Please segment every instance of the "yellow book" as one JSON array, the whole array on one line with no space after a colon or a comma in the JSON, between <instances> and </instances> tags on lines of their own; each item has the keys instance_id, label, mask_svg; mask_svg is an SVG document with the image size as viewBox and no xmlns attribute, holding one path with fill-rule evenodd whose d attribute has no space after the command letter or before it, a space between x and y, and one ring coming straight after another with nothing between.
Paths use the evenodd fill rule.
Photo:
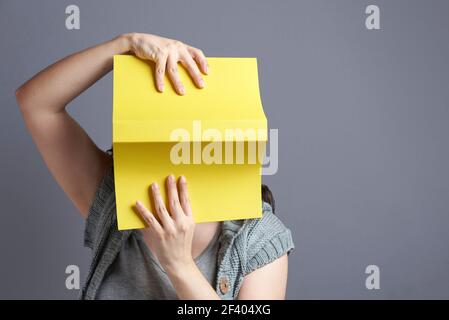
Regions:
<instances>
[{"instance_id":1,"label":"yellow book","mask_svg":"<svg viewBox=\"0 0 449 320\"><path fill-rule=\"evenodd\" d=\"M186 176L194 220L198 223L203 222L253 218L261 217L261 170L267 137L267 122L263 109L259 92L257 62L256 58L208 58L210 74L204 77L205 89L197 89L184 68L179 68L180 76L186 90L186 95L178 96L166 76L164 93L159 93L156 89L154 78L154 64L129 55L115 55L114 60L113 89L113 155L118 226L120 230L142 228L146 226L134 209L134 204L138 198L154 213L154 209L150 195L150 184L156 181L164 191L165 179L169 174Z\"/></svg>"}]
</instances>

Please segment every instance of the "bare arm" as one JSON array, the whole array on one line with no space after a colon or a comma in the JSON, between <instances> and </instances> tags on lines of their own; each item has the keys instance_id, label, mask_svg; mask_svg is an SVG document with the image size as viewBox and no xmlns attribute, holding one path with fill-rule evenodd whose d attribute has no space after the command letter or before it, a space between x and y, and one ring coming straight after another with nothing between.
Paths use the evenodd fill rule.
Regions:
<instances>
[{"instance_id":1,"label":"bare arm","mask_svg":"<svg viewBox=\"0 0 449 320\"><path fill-rule=\"evenodd\" d=\"M256 270L244 277L243 283L239 292L238 297L239 300L281 300L285 299L286 287L287 287L288 265L288 257L286 253L284 255L270 263Z\"/></svg>"},{"instance_id":2,"label":"bare arm","mask_svg":"<svg viewBox=\"0 0 449 320\"><path fill-rule=\"evenodd\" d=\"M245 276L237 298L239 300L281 300L285 299L285 295L287 282L288 266L288 258L286 253L285 255L262 267ZM189 300L193 299L206 300L215 300L220 298L201 272L196 265L193 263L167 273L180 299L184 299Z\"/></svg>"},{"instance_id":3,"label":"bare arm","mask_svg":"<svg viewBox=\"0 0 449 320\"><path fill-rule=\"evenodd\" d=\"M86 216L95 192L101 179L112 160L108 155L98 148L83 129L66 111L67 104L88 88L112 69L113 55L131 52L143 59L153 60L156 64L156 82L159 90L163 92L163 81L166 68L173 83L179 94L184 93L178 74L177 65L179 60L186 67L198 86L202 88L202 81L197 63L203 73L207 71L207 63L201 51L183 44L181 42L152 35L134 33L119 36L112 40L84 50L67 57L44 69L20 87L16 92L17 100L26 125L39 151L52 174L56 180L81 213Z\"/></svg>"},{"instance_id":4,"label":"bare arm","mask_svg":"<svg viewBox=\"0 0 449 320\"><path fill-rule=\"evenodd\" d=\"M82 51L67 57L46 68L20 87L15 94L26 125L36 145L46 164L56 180L81 213L85 216L96 189L110 161L109 156L98 148L82 128L66 111L66 105L112 69L112 58L114 54L124 53L128 51L128 45L126 37L120 37L113 40Z\"/></svg>"}]
</instances>

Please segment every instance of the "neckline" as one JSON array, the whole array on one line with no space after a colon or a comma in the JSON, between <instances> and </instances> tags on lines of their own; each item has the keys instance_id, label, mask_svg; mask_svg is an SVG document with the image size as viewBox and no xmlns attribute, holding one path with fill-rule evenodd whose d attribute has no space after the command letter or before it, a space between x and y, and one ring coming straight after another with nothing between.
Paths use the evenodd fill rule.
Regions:
<instances>
[{"instance_id":1,"label":"neckline","mask_svg":"<svg viewBox=\"0 0 449 320\"><path fill-rule=\"evenodd\" d=\"M214 235L208 244L200 254L194 259L196 265L197 264L198 264L216 243L218 240L219 236L221 233L221 222L220 224L216 231Z\"/></svg>"},{"instance_id":2,"label":"neckline","mask_svg":"<svg viewBox=\"0 0 449 320\"><path fill-rule=\"evenodd\" d=\"M142 233L141 229L136 229L132 231L137 235L138 239L141 243L147 256L149 257L152 262L156 264L159 269L165 274L166 274L165 270L159 262L157 258L153 254L145 241L144 237ZM218 240L222 230L222 226L220 223L219 229L218 227L214 235L208 244L203 250L194 260L194 261L197 266L202 260L208 251L215 245Z\"/></svg>"}]
</instances>

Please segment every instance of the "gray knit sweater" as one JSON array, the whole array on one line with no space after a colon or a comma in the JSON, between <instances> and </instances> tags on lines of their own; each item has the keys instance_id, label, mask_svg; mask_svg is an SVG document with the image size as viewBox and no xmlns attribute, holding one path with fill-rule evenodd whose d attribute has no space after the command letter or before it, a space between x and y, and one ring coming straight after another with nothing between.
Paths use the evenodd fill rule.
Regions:
<instances>
[{"instance_id":1,"label":"gray knit sweater","mask_svg":"<svg viewBox=\"0 0 449 320\"><path fill-rule=\"evenodd\" d=\"M222 230L219 241L220 247L217 258L216 292L223 299L236 299L244 276L257 269L273 261L286 253L290 253L294 246L291 233L273 213L271 207L267 202L262 203L263 213L262 218L254 219L226 221L222 223ZM110 167L102 180L89 210L85 228L84 241L85 246L92 249L93 256L90 268L80 296L81 299L94 299L106 272L122 247L122 243L134 230L119 231L117 227L113 167Z\"/></svg>"}]
</instances>

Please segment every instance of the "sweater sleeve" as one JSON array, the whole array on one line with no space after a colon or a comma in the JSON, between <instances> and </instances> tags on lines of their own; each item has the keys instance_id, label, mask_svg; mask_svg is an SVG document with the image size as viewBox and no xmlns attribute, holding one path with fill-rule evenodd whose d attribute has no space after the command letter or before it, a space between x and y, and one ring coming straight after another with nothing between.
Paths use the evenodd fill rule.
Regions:
<instances>
[{"instance_id":1,"label":"sweater sleeve","mask_svg":"<svg viewBox=\"0 0 449 320\"><path fill-rule=\"evenodd\" d=\"M90 206L86 220L84 234L84 246L93 249L97 243L101 233L106 229L113 218L113 210L115 203L114 180L114 175L113 166L109 166L106 170L106 172L101 181L97 189L93 200Z\"/></svg>"},{"instance_id":2,"label":"sweater sleeve","mask_svg":"<svg viewBox=\"0 0 449 320\"><path fill-rule=\"evenodd\" d=\"M294 249L294 245L291 232L272 211L271 206L267 203L263 201L263 211L262 218L258 219L252 219L247 227L246 240L247 253L243 270L245 275L270 263L287 253L288 255Z\"/></svg>"}]
</instances>

